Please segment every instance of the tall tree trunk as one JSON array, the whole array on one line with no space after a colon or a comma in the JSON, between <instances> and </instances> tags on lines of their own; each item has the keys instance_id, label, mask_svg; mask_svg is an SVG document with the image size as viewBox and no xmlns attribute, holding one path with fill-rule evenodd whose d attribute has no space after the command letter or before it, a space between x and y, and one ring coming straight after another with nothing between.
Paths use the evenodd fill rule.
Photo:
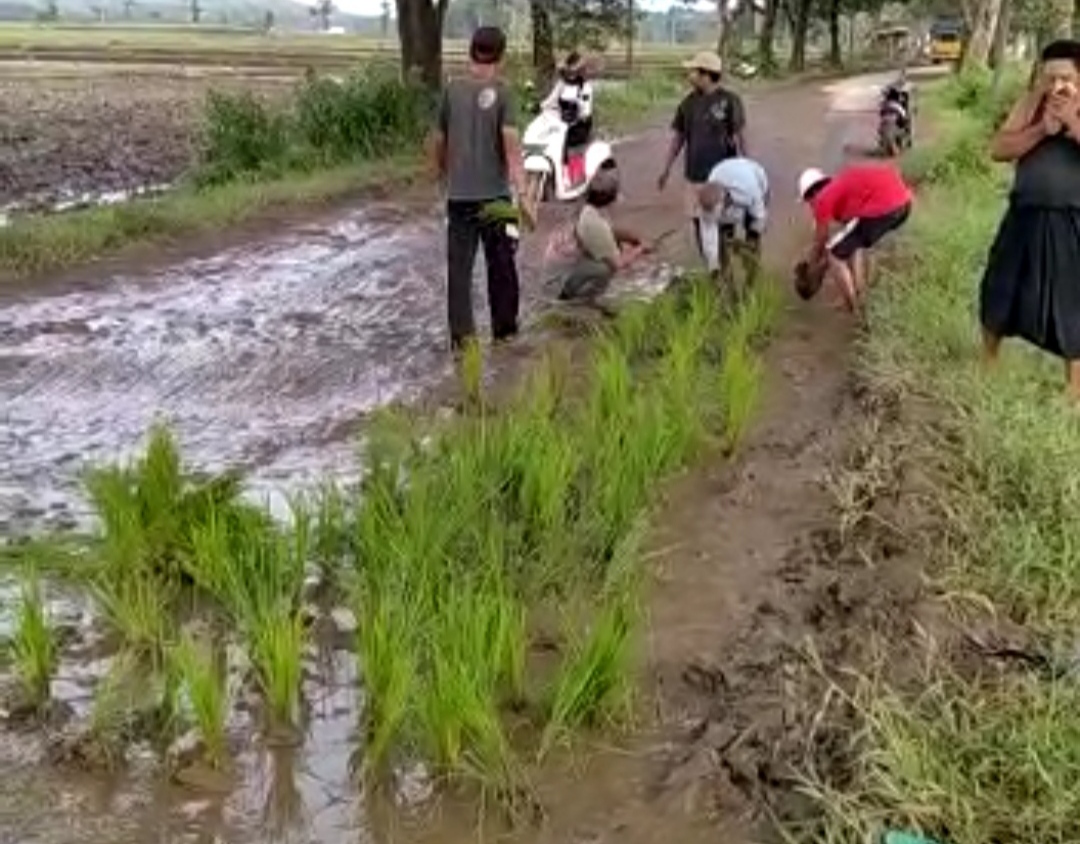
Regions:
<instances>
[{"instance_id":1,"label":"tall tree trunk","mask_svg":"<svg viewBox=\"0 0 1080 844\"><path fill-rule=\"evenodd\" d=\"M435 91L442 86L442 31L448 0L396 0L397 12L397 22L401 51L402 72L404 78L416 80Z\"/></svg>"},{"instance_id":2,"label":"tall tree trunk","mask_svg":"<svg viewBox=\"0 0 1080 844\"><path fill-rule=\"evenodd\" d=\"M1049 36L1053 39L1072 39L1074 18L1076 7L1075 0L1043 0L1049 7Z\"/></svg>"},{"instance_id":3,"label":"tall tree trunk","mask_svg":"<svg viewBox=\"0 0 1080 844\"><path fill-rule=\"evenodd\" d=\"M729 57L730 47L733 31L733 21L730 13L727 8L727 0L717 0L717 41L716 52L721 57L722 61L726 63Z\"/></svg>"},{"instance_id":4,"label":"tall tree trunk","mask_svg":"<svg viewBox=\"0 0 1080 844\"><path fill-rule=\"evenodd\" d=\"M829 64L834 67L841 67L843 63L840 23L841 13L841 0L829 0L828 12L829 46Z\"/></svg>"},{"instance_id":5,"label":"tall tree trunk","mask_svg":"<svg viewBox=\"0 0 1080 844\"><path fill-rule=\"evenodd\" d=\"M1006 51L1010 36L1013 0L1002 0L990 55L990 61L993 72L991 87L992 96L996 97L1000 92L1006 59Z\"/></svg>"},{"instance_id":6,"label":"tall tree trunk","mask_svg":"<svg viewBox=\"0 0 1080 844\"><path fill-rule=\"evenodd\" d=\"M806 44L809 30L813 0L791 0L795 5L793 20L792 46L789 64L789 69L794 72L802 72L806 66Z\"/></svg>"},{"instance_id":7,"label":"tall tree trunk","mask_svg":"<svg viewBox=\"0 0 1080 844\"><path fill-rule=\"evenodd\" d=\"M544 92L551 85L555 75L556 65L553 11L553 0L530 0L530 9L532 28L533 65L536 85L539 92Z\"/></svg>"},{"instance_id":8,"label":"tall tree trunk","mask_svg":"<svg viewBox=\"0 0 1080 844\"><path fill-rule=\"evenodd\" d=\"M1012 0L1001 0L1001 5L992 43L989 58L990 67L994 70L994 80L995 86L1000 80L1001 72L1006 61L1006 51L1010 35L1012 12Z\"/></svg>"},{"instance_id":9,"label":"tall tree trunk","mask_svg":"<svg viewBox=\"0 0 1080 844\"><path fill-rule=\"evenodd\" d=\"M989 56L1003 0L981 0L974 8L973 23L968 42L961 61L961 69L965 70L973 68L984 68L988 65Z\"/></svg>"},{"instance_id":10,"label":"tall tree trunk","mask_svg":"<svg viewBox=\"0 0 1080 844\"><path fill-rule=\"evenodd\" d=\"M765 6L758 44L758 50L759 62L764 73L769 74L775 71L777 64L775 54L775 40L779 0L765 0Z\"/></svg>"}]
</instances>

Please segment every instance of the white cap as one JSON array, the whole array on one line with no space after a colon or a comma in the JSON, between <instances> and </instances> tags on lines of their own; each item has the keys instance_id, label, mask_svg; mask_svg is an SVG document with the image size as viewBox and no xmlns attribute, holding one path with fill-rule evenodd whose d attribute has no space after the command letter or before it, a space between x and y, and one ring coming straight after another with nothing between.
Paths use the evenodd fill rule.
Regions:
<instances>
[{"instance_id":1,"label":"white cap","mask_svg":"<svg viewBox=\"0 0 1080 844\"><path fill-rule=\"evenodd\" d=\"M800 199L805 199L807 195L813 187L822 181L826 180L828 177L823 171L817 168L807 168L800 175L798 181L798 190Z\"/></svg>"}]
</instances>

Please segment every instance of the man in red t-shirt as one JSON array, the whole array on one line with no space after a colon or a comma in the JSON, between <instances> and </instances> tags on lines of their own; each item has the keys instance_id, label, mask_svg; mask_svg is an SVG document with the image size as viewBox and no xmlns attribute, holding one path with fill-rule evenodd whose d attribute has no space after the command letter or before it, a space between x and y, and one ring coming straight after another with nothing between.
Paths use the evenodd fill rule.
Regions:
<instances>
[{"instance_id":1,"label":"man in red t-shirt","mask_svg":"<svg viewBox=\"0 0 1080 844\"><path fill-rule=\"evenodd\" d=\"M866 284L866 252L873 247L887 234L901 227L909 218L913 194L894 166L874 164L855 164L844 168L831 177L814 167L804 171L799 179L799 194L812 210L815 223L815 237L808 260L810 267L819 266L823 257L827 258L829 272L842 294L849 310L855 311ZM837 223L840 227L830 235L831 227Z\"/></svg>"}]
</instances>

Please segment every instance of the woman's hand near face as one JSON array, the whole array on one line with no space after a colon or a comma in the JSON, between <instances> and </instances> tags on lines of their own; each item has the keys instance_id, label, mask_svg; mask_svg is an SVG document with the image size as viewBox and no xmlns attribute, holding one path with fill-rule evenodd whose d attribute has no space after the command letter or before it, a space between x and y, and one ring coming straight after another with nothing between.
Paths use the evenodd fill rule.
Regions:
<instances>
[{"instance_id":1,"label":"woman's hand near face","mask_svg":"<svg viewBox=\"0 0 1080 844\"><path fill-rule=\"evenodd\" d=\"M1071 137L1080 139L1080 99L1071 87L1052 94L1047 97L1046 113L1045 118L1048 122L1048 133L1054 134L1063 130L1067 130ZM1056 132L1051 132L1049 128L1052 124L1057 126Z\"/></svg>"}]
</instances>

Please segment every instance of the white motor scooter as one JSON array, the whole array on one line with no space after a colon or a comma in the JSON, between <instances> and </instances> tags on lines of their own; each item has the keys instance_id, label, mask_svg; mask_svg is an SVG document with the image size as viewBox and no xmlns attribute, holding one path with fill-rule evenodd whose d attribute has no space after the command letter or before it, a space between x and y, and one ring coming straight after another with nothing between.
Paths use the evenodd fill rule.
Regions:
<instances>
[{"instance_id":1,"label":"white motor scooter","mask_svg":"<svg viewBox=\"0 0 1080 844\"><path fill-rule=\"evenodd\" d=\"M535 210L542 202L550 200L562 202L575 200L584 194L590 181L596 173L606 165L613 166L614 160L611 144L593 139L583 150L574 152L584 156L583 176L575 182L570 181L565 152L565 141L569 127L557 109L546 109L539 112L526 129L522 141L527 184L526 202Z\"/></svg>"}]
</instances>

